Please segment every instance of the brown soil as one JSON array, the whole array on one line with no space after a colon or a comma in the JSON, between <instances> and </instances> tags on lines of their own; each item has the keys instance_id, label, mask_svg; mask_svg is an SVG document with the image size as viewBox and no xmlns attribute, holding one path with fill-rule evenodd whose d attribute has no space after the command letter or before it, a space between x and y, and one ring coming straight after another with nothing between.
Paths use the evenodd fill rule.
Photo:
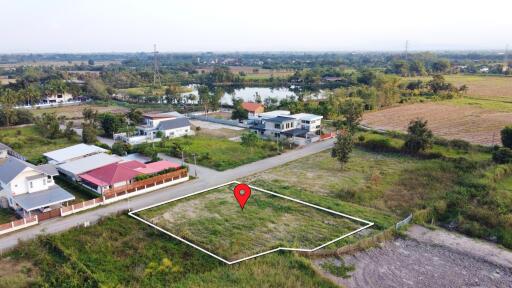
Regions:
<instances>
[{"instance_id":1,"label":"brown soil","mask_svg":"<svg viewBox=\"0 0 512 288\"><path fill-rule=\"evenodd\" d=\"M435 135L449 139L460 139L468 141L475 144L487 145L491 145L499 143L500 131L503 127L512 123L512 113L508 112L498 112L472 107L464 107L438 103L418 103L409 105L403 105L365 114L361 123L373 128L388 130L405 131L409 122L414 119L419 118L425 119Z\"/></svg>"}]
</instances>

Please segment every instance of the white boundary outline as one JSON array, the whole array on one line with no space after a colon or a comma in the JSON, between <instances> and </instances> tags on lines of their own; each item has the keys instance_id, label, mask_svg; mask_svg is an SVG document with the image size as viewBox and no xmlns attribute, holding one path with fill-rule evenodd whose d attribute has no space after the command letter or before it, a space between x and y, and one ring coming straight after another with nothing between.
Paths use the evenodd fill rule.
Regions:
<instances>
[{"instance_id":1,"label":"white boundary outline","mask_svg":"<svg viewBox=\"0 0 512 288\"><path fill-rule=\"evenodd\" d=\"M145 208L138 209L128 213L132 217L150 226L187 244L229 265L241 262L250 259L281 250L285 251L289 251L312 252L359 232L374 225L374 223L362 219L338 212L303 201L286 196L263 189L250 185L251 189L257 190L301 204L319 209L329 213L335 214L341 216L366 224L366 225L353 231L339 237L312 249L292 248L280 247L240 259L232 261L227 260L202 248L197 245L192 243L153 224L135 215L135 213L162 205L202 193L225 186L233 184L241 184L237 181L231 181L226 183L212 187L190 194L145 207Z\"/></svg>"}]
</instances>

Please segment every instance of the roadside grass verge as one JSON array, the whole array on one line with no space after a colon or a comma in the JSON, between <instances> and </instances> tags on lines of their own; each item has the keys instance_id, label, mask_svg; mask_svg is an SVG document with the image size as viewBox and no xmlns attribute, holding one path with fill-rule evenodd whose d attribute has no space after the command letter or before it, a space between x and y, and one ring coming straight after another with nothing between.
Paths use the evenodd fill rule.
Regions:
<instances>
[{"instance_id":1,"label":"roadside grass verge","mask_svg":"<svg viewBox=\"0 0 512 288\"><path fill-rule=\"evenodd\" d=\"M246 261L237 265L226 265L186 244L169 237L142 223L126 215L104 218L97 224L86 228L80 227L57 235L41 236L37 239L23 243L5 257L0 259L0 263L6 263L7 258L31 263L38 269L37 286L62 287L236 287L242 283L248 287L335 287L333 284L316 275L309 261L292 253L282 253L266 255L250 261Z\"/></svg>"},{"instance_id":2,"label":"roadside grass verge","mask_svg":"<svg viewBox=\"0 0 512 288\"><path fill-rule=\"evenodd\" d=\"M44 153L73 145L79 143L79 139L68 140L67 138L49 139L45 138L39 134L35 126L26 126L28 127L16 128L0 129L0 142L6 144L29 160L34 160L39 159L42 155Z\"/></svg>"},{"instance_id":3,"label":"roadside grass verge","mask_svg":"<svg viewBox=\"0 0 512 288\"><path fill-rule=\"evenodd\" d=\"M204 249L229 261L234 261L278 248L293 248L312 249L362 227L368 224L328 212L254 189L244 209L240 208L232 192L235 184L230 184L195 195L137 212L137 216L169 232L195 244Z\"/></svg>"}]
</instances>

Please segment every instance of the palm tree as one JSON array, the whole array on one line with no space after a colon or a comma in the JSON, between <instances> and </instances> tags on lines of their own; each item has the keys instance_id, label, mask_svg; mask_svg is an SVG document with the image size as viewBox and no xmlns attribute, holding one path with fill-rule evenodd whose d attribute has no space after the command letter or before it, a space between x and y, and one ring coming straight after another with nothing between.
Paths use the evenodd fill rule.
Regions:
<instances>
[{"instance_id":1,"label":"palm tree","mask_svg":"<svg viewBox=\"0 0 512 288\"><path fill-rule=\"evenodd\" d=\"M13 121L12 120L15 116L14 106L18 103L20 98L18 93L15 91L10 89L6 89L1 93L0 98L1 109L2 109L5 119L5 123L6 127L11 125Z\"/></svg>"}]
</instances>

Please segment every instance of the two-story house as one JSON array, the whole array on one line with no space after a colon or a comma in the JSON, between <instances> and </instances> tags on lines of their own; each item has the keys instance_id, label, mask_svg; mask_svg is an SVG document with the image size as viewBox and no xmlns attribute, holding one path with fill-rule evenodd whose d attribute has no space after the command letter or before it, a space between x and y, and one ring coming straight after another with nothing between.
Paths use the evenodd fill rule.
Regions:
<instances>
[{"instance_id":1,"label":"two-story house","mask_svg":"<svg viewBox=\"0 0 512 288\"><path fill-rule=\"evenodd\" d=\"M25 215L30 214L36 211L43 211L47 208L59 206L64 202L75 200L74 196L55 184L53 177L59 174L51 164L36 166L8 154L6 149L0 151L0 198L2 202L16 211L19 215Z\"/></svg>"},{"instance_id":2,"label":"two-story house","mask_svg":"<svg viewBox=\"0 0 512 288\"><path fill-rule=\"evenodd\" d=\"M169 113L160 113L144 114L144 124L136 127L136 135L129 136L124 133L118 134L115 135L114 140L120 140L127 143L134 144L138 144L146 142L153 142L160 141L162 137L174 138L193 134L188 118L181 116L176 113L171 112Z\"/></svg>"},{"instance_id":3,"label":"two-story house","mask_svg":"<svg viewBox=\"0 0 512 288\"><path fill-rule=\"evenodd\" d=\"M251 130L259 135L260 137L274 140L279 139L289 139L297 145L302 145L319 140L318 134L319 134L321 127L321 121L323 116L305 113L302 113L290 115L290 111L272 111L259 114L257 118L252 120L249 125Z\"/></svg>"}]
</instances>

